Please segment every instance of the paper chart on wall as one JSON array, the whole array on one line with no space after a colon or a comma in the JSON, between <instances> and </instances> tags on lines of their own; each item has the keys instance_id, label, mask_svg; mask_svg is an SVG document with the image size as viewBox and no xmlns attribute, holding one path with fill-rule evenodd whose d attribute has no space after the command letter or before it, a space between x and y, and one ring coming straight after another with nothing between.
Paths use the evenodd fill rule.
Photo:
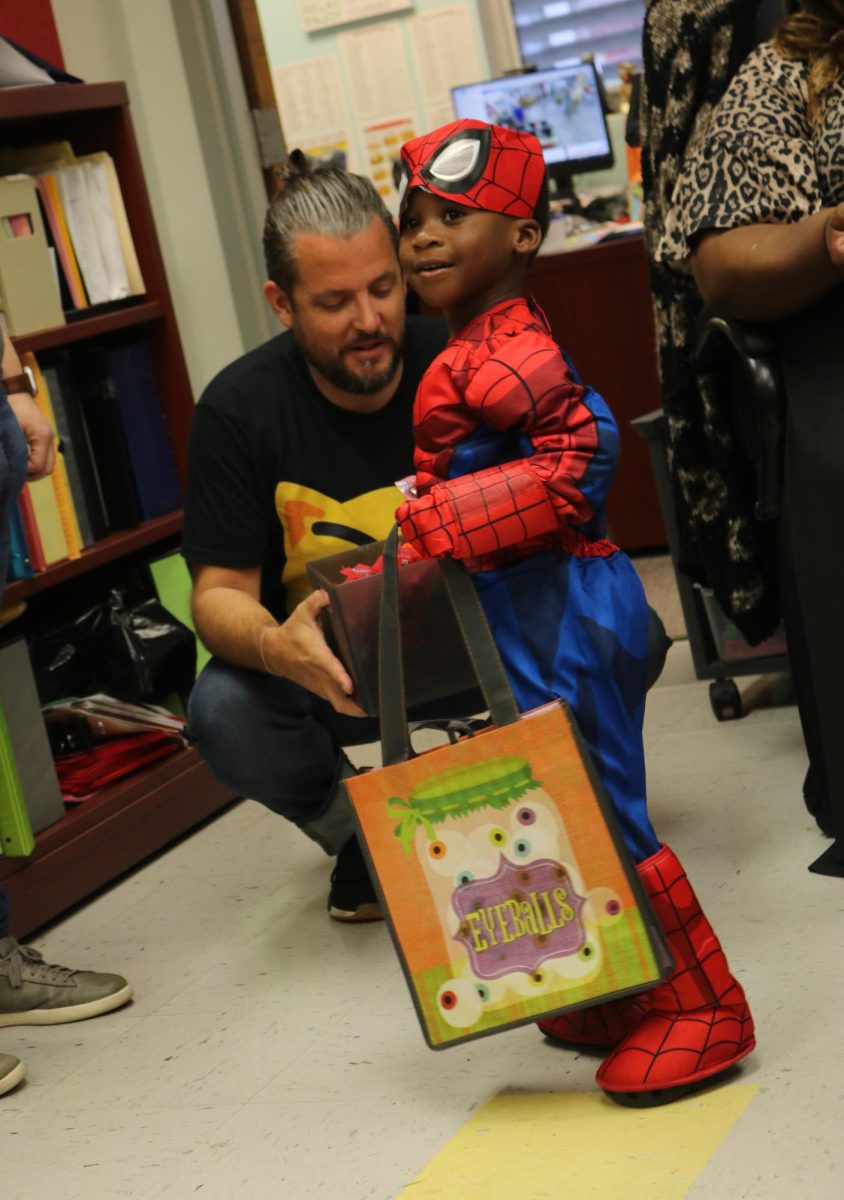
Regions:
<instances>
[{"instance_id":1,"label":"paper chart on wall","mask_svg":"<svg viewBox=\"0 0 844 1200\"><path fill-rule=\"evenodd\" d=\"M364 171L374 183L389 209L396 215L398 209L399 193L396 186L393 168L400 160L400 145L419 134L414 117L399 116L361 126L360 132L364 153Z\"/></svg>"},{"instance_id":2,"label":"paper chart on wall","mask_svg":"<svg viewBox=\"0 0 844 1200\"><path fill-rule=\"evenodd\" d=\"M287 145L292 149L321 131L330 131L333 138L337 130L345 130L347 123L347 112L339 62L335 56L325 56L287 65L276 66L273 70L274 89Z\"/></svg>"},{"instance_id":3,"label":"paper chart on wall","mask_svg":"<svg viewBox=\"0 0 844 1200\"><path fill-rule=\"evenodd\" d=\"M410 80L410 71L400 25L385 22L341 35L339 40L347 77L351 89L353 105L358 120L363 122L381 120L390 117L397 112L414 112L416 107Z\"/></svg>"},{"instance_id":4,"label":"paper chart on wall","mask_svg":"<svg viewBox=\"0 0 844 1200\"><path fill-rule=\"evenodd\" d=\"M419 80L422 88L426 119L426 130L434 129L454 119L451 88L462 84L478 82L485 74L471 13L465 4L456 4L414 16L408 23L408 27Z\"/></svg>"},{"instance_id":5,"label":"paper chart on wall","mask_svg":"<svg viewBox=\"0 0 844 1200\"><path fill-rule=\"evenodd\" d=\"M328 28L366 18L382 16L407 10L413 8L413 0L298 0L298 4L302 28L306 33Z\"/></svg>"}]
</instances>

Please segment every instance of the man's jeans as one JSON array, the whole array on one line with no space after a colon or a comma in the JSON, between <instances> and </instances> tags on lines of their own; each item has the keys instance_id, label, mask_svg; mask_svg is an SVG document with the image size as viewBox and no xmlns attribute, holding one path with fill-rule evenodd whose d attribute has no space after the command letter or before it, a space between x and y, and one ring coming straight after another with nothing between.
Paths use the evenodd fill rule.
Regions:
<instances>
[{"instance_id":1,"label":"man's jeans","mask_svg":"<svg viewBox=\"0 0 844 1200\"><path fill-rule=\"evenodd\" d=\"M314 835L311 827L343 800L343 790L337 786L345 761L341 748L379 740L378 720L340 716L329 704L289 680L229 664L213 657L199 676L191 694L188 711L190 734L212 775L235 794L255 799ZM485 711L486 705L478 690L414 709L409 716L414 720L468 716ZM670 643L655 612L651 620L651 642L649 654L649 685L659 676ZM350 813L342 818L341 838L355 832Z\"/></svg>"},{"instance_id":2,"label":"man's jeans","mask_svg":"<svg viewBox=\"0 0 844 1200\"><path fill-rule=\"evenodd\" d=\"M377 741L380 736L377 719L357 718L340 715L328 703L287 679L230 665L214 657L204 668L191 693L188 712L190 734L214 778L238 795L253 798L306 830L326 813L338 799L336 784L344 762L342 747ZM479 692L472 692L413 711L412 718L467 716L484 710L485 704ZM344 835L350 836L355 830L349 813Z\"/></svg>"}]
</instances>

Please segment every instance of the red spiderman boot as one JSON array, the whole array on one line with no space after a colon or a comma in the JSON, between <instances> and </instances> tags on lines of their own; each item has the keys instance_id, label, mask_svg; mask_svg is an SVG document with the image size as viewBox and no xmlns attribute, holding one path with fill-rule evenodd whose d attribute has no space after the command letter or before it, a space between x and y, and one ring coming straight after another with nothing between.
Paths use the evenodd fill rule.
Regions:
<instances>
[{"instance_id":1,"label":"red spiderman boot","mask_svg":"<svg viewBox=\"0 0 844 1200\"><path fill-rule=\"evenodd\" d=\"M752 1051L755 1045L754 1026L742 987L731 974L722 949L691 888L684 871L671 850L664 845L637 869L676 964L668 978L648 993L649 1012L606 1059L596 1074L597 1083L618 1103L641 1107L667 1103L690 1091L696 1085L728 1069Z\"/></svg>"},{"instance_id":2,"label":"red spiderman boot","mask_svg":"<svg viewBox=\"0 0 844 1200\"><path fill-rule=\"evenodd\" d=\"M549 1040L566 1045L584 1045L600 1047L614 1047L639 1025L650 1007L650 992L601 1003L572 1012L546 1018L536 1023L539 1029Z\"/></svg>"}]
</instances>

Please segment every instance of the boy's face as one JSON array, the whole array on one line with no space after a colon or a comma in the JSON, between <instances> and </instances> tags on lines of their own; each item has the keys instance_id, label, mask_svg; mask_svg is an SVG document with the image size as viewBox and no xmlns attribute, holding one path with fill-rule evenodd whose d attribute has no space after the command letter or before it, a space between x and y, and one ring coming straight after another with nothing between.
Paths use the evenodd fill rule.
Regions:
<instances>
[{"instance_id":1,"label":"boy's face","mask_svg":"<svg viewBox=\"0 0 844 1200\"><path fill-rule=\"evenodd\" d=\"M447 200L416 187L408 197L401 221L400 260L409 285L426 305L443 311L453 332L501 300L520 295L524 272L530 256L538 247L540 239L538 224L534 221L463 207L455 200Z\"/></svg>"}]
</instances>

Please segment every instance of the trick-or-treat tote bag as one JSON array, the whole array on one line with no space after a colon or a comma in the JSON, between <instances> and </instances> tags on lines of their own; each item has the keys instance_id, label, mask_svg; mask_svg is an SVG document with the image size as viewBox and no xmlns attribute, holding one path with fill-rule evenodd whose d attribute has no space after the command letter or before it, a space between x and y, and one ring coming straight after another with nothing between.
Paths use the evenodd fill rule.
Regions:
<instances>
[{"instance_id":1,"label":"trick-or-treat tote bag","mask_svg":"<svg viewBox=\"0 0 844 1200\"><path fill-rule=\"evenodd\" d=\"M397 599L396 528L386 543L381 604L379 683L383 767L346 780L363 846L429 1047L439 1049L548 1015L650 988L664 976L671 963L604 791L565 700L520 715L472 583L462 565L447 559L441 565L451 600L490 712L491 727L417 756L412 749L406 720Z\"/></svg>"}]
</instances>

